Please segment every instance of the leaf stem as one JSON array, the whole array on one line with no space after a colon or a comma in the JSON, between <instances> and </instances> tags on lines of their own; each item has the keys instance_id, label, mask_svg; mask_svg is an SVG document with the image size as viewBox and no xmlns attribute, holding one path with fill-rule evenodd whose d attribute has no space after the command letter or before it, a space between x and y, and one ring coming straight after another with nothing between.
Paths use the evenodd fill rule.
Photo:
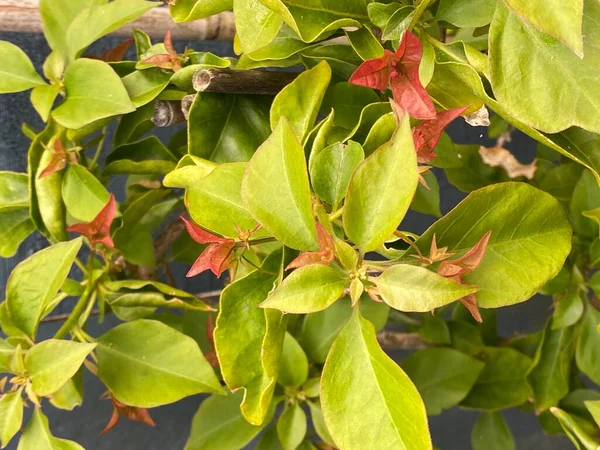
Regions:
<instances>
[{"instance_id":1,"label":"leaf stem","mask_svg":"<svg viewBox=\"0 0 600 450\"><path fill-rule=\"evenodd\" d=\"M104 126L102 130L102 135L99 142L95 153L90 165L90 170L92 170L97 164L97 162L103 149L107 132L107 126Z\"/></svg>"},{"instance_id":2,"label":"leaf stem","mask_svg":"<svg viewBox=\"0 0 600 450\"><path fill-rule=\"evenodd\" d=\"M434 3L437 0L421 0L416 6L416 8L412 19L410 24L408 28L408 30L412 30L414 26L418 23L422 15L430 5Z\"/></svg>"},{"instance_id":3,"label":"leaf stem","mask_svg":"<svg viewBox=\"0 0 600 450\"><path fill-rule=\"evenodd\" d=\"M344 208L342 207L329 214L329 220L333 222L334 221L342 216Z\"/></svg>"}]
</instances>

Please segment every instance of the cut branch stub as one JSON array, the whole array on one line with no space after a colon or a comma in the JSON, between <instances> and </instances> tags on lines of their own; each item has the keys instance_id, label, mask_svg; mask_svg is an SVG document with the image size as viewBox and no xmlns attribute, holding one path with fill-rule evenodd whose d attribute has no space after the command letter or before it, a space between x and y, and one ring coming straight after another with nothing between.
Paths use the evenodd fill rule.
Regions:
<instances>
[{"instance_id":1,"label":"cut branch stub","mask_svg":"<svg viewBox=\"0 0 600 450\"><path fill-rule=\"evenodd\" d=\"M181 109L185 118L186 122L189 118L189 113L196 96L196 94L189 94L182 98L181 103Z\"/></svg>"},{"instance_id":2,"label":"cut branch stub","mask_svg":"<svg viewBox=\"0 0 600 450\"><path fill-rule=\"evenodd\" d=\"M254 70L208 69L202 69L195 73L193 79L193 87L198 92L224 93L233 94L251 94L274 95L278 93L298 76L298 73Z\"/></svg>"},{"instance_id":3,"label":"cut branch stub","mask_svg":"<svg viewBox=\"0 0 600 450\"><path fill-rule=\"evenodd\" d=\"M152 121L156 127L166 127L187 121L182 108L182 101L162 101L160 100L156 102L154 115Z\"/></svg>"}]
</instances>

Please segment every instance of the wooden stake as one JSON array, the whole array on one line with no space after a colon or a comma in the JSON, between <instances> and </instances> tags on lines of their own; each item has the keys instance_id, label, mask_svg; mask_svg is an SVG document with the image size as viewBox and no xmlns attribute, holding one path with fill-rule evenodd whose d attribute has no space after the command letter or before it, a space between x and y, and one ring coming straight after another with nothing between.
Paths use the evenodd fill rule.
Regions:
<instances>
[{"instance_id":1,"label":"wooden stake","mask_svg":"<svg viewBox=\"0 0 600 450\"><path fill-rule=\"evenodd\" d=\"M226 12L203 19L185 23L175 24L170 15L167 7L158 7L149 11L137 20L115 31L114 35L131 36L133 28L141 29L153 37L159 39L163 38L167 29L172 29L172 38L183 40L233 40L235 29L233 13ZM39 0L0 0L0 31L41 33L43 30L39 10ZM69 0L75 2L80 0Z\"/></svg>"},{"instance_id":2,"label":"wooden stake","mask_svg":"<svg viewBox=\"0 0 600 450\"><path fill-rule=\"evenodd\" d=\"M160 100L156 102L154 115L152 121L156 127L166 127L187 121L182 110L180 101L162 101Z\"/></svg>"},{"instance_id":3,"label":"wooden stake","mask_svg":"<svg viewBox=\"0 0 600 450\"><path fill-rule=\"evenodd\" d=\"M196 91L203 92L237 94L251 94L274 95L278 93L298 76L298 73L255 70L242 70L238 71L227 69L202 69L195 73L193 77L193 86Z\"/></svg>"}]
</instances>

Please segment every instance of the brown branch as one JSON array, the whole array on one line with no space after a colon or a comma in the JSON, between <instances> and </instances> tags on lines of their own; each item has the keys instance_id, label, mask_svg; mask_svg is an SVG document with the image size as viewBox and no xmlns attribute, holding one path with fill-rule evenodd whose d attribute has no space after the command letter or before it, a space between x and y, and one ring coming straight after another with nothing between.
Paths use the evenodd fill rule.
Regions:
<instances>
[{"instance_id":1,"label":"brown branch","mask_svg":"<svg viewBox=\"0 0 600 450\"><path fill-rule=\"evenodd\" d=\"M198 92L225 93L232 94L251 94L274 95L278 93L298 76L298 73L288 72L281 72L257 70L243 70L237 71L229 69L202 69L195 73L192 80L194 89Z\"/></svg>"},{"instance_id":2,"label":"brown branch","mask_svg":"<svg viewBox=\"0 0 600 450\"><path fill-rule=\"evenodd\" d=\"M189 116L190 110L194 101L196 97L196 94L189 94L184 97L181 101L181 109L183 113L184 117L186 121L189 120Z\"/></svg>"},{"instance_id":3,"label":"brown branch","mask_svg":"<svg viewBox=\"0 0 600 450\"><path fill-rule=\"evenodd\" d=\"M184 40L223 40L232 41L235 34L235 26L232 12L224 12L207 18L184 23L175 24L170 16L168 8L160 7L151 10L135 21L114 31L114 35L131 36L134 28L143 30L152 37L163 38L167 29L171 29L173 38ZM0 31L40 33L43 31L39 8L39 0L0 0Z\"/></svg>"},{"instance_id":4,"label":"brown branch","mask_svg":"<svg viewBox=\"0 0 600 450\"><path fill-rule=\"evenodd\" d=\"M156 102L154 114L152 121L156 127L166 127L187 121L182 110L182 105L180 101L164 101L160 100Z\"/></svg>"},{"instance_id":5,"label":"brown branch","mask_svg":"<svg viewBox=\"0 0 600 450\"><path fill-rule=\"evenodd\" d=\"M177 239L181 235L185 229L185 225L183 221L178 217L165 228L156 238L154 244L154 248L156 259L157 261L161 261L165 255L168 249Z\"/></svg>"},{"instance_id":6,"label":"brown branch","mask_svg":"<svg viewBox=\"0 0 600 450\"><path fill-rule=\"evenodd\" d=\"M377 333L377 340L382 347L389 350L422 350L431 346L422 340L418 333L405 333L393 331L384 331Z\"/></svg>"}]
</instances>

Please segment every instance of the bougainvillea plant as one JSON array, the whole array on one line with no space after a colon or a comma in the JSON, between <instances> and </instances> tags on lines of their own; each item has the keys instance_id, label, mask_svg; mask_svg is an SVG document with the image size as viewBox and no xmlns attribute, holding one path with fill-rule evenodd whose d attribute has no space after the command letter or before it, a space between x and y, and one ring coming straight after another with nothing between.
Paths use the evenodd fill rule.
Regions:
<instances>
[{"instance_id":1,"label":"bougainvillea plant","mask_svg":"<svg viewBox=\"0 0 600 450\"><path fill-rule=\"evenodd\" d=\"M84 371L99 377L113 406L105 434L122 418L154 425L151 409L199 393L207 394L192 422L187 450L237 450L257 439L256 449L432 450L428 418L456 406L481 412L472 433L473 450L510 450L516 447L501 411L515 406L536 415L546 433L566 435L578 449L598 449L600 410L600 301L600 187L600 3L595 0L381 0L171 0L168 7L175 22L193 21L232 9L236 22L235 59L187 49L177 54L169 32L159 44L137 29L132 39L99 56L88 53L88 45L163 3L138 0L40 0L40 15L51 52L40 75L18 46L0 41L0 93L31 91L31 101L46 128L22 127L30 142L27 173L0 172L0 255L10 258L30 233L42 233L49 245L18 264L10 276L0 308L0 369L10 375L0 381L0 446L19 440L19 449L81 449L78 443L53 436L45 415L48 408L74 409L82 403ZM530 334L500 337L496 330L496 309L526 301L538 292L553 296L554 309L545 327ZM176 260L190 265L188 276L220 276L226 285L216 302L177 288L169 266ZM459 115L473 126L490 125L488 135L499 140L495 148L454 144L443 129ZM167 143L150 134L156 114L166 107L185 110L185 126ZM503 146L517 129L539 142L535 164L522 164ZM52 339L39 339L38 326L68 296L78 300ZM439 176L469 195L445 216L440 213ZM408 210L432 216L436 221L420 236L404 226ZM120 323L102 335L91 335L86 323L114 314ZM419 348L398 364L383 352L391 338L402 347ZM200 90L194 82L201 71L228 84ZM250 90L274 85L287 79L271 96ZM126 178L126 188L115 188L114 178ZM138 57L122 60L134 44Z\"/></svg>"}]
</instances>

